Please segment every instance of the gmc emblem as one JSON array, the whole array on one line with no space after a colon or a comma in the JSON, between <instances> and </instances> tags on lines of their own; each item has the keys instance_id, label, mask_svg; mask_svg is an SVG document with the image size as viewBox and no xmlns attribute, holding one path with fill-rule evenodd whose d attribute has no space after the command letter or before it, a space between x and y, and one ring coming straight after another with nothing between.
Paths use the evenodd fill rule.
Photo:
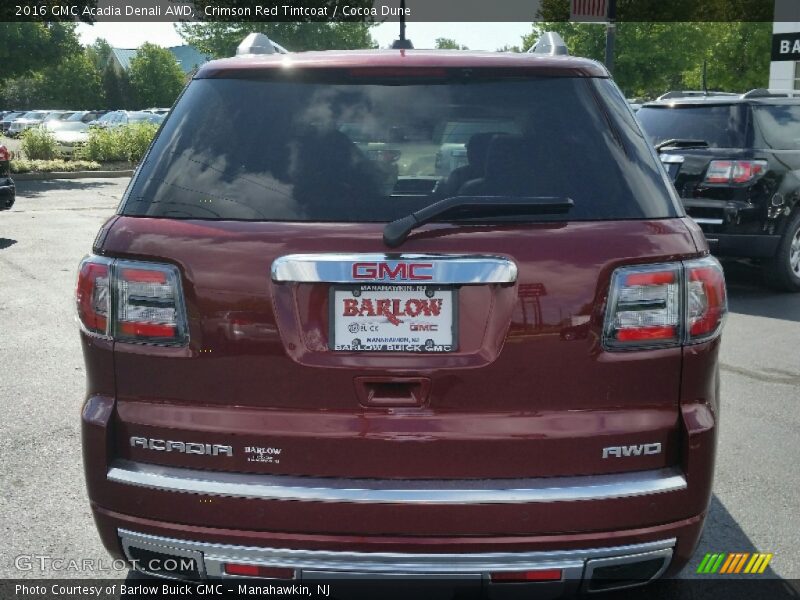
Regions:
<instances>
[{"instance_id":1,"label":"gmc emblem","mask_svg":"<svg viewBox=\"0 0 800 600\"><path fill-rule=\"evenodd\" d=\"M428 281L433 279L432 269L434 268L432 263L415 263L397 262L393 267L387 262L359 262L352 265L352 278L355 280L397 280Z\"/></svg>"}]
</instances>

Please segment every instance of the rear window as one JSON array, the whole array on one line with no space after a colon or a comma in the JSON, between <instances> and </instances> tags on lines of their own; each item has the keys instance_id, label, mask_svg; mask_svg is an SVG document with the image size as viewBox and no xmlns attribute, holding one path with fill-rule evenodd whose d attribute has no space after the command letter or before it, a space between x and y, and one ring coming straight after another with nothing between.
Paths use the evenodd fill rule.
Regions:
<instances>
[{"instance_id":1,"label":"rear window","mask_svg":"<svg viewBox=\"0 0 800 600\"><path fill-rule=\"evenodd\" d=\"M753 110L756 134L755 147L782 150L800 150L800 106L792 105L754 105Z\"/></svg>"},{"instance_id":2,"label":"rear window","mask_svg":"<svg viewBox=\"0 0 800 600\"><path fill-rule=\"evenodd\" d=\"M747 107L742 104L700 106L694 105L668 107L644 107L635 114L654 145L670 139L680 139L703 140L712 148L741 148L745 146L747 121Z\"/></svg>"},{"instance_id":3,"label":"rear window","mask_svg":"<svg viewBox=\"0 0 800 600\"><path fill-rule=\"evenodd\" d=\"M568 216L529 217L525 220L563 219L578 220L660 218L675 216L676 210L661 171L638 127L625 122L609 98L620 94L610 80L564 77L457 81L375 80L343 75L332 80L329 72L325 81L282 75L261 75L262 79L194 79L168 118L125 198L123 215L202 219L380 222L399 218L448 196L479 193L486 196L518 195L568 197L576 204Z\"/></svg>"}]
</instances>

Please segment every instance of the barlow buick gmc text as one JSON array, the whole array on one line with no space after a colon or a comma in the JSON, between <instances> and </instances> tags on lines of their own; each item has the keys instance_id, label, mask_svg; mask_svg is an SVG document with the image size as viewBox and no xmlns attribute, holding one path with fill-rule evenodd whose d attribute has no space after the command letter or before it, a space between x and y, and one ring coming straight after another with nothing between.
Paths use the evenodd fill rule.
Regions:
<instances>
[{"instance_id":1,"label":"barlow buick gmc text","mask_svg":"<svg viewBox=\"0 0 800 600\"><path fill-rule=\"evenodd\" d=\"M169 115L113 216L102 228L78 271L77 304L88 383L82 421L85 474L94 517L105 548L153 577L313 579L329 577L451 577L494 597L514 590L549 595L627 587L678 572L693 555L711 498L719 405L718 352L727 303L723 274L606 69L596 62L568 56L405 50L278 53L262 35L246 39L237 56L201 66ZM182 559L178 569L158 569L165 558Z\"/></svg>"}]
</instances>

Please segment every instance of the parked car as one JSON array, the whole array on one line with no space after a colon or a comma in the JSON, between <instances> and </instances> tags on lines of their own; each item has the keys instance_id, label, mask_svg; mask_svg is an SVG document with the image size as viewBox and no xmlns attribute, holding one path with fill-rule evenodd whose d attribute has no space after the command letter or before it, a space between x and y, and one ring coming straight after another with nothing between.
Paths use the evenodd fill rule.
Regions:
<instances>
[{"instance_id":1,"label":"parked car","mask_svg":"<svg viewBox=\"0 0 800 600\"><path fill-rule=\"evenodd\" d=\"M0 122L0 133L7 134L11 124L16 119L21 117L27 113L25 112L12 112L5 115Z\"/></svg>"},{"instance_id":2,"label":"parked car","mask_svg":"<svg viewBox=\"0 0 800 600\"><path fill-rule=\"evenodd\" d=\"M76 111L57 110L53 110L48 112L47 116L43 119L42 123L46 123L56 121L61 121L65 120L74 115Z\"/></svg>"},{"instance_id":3,"label":"parked car","mask_svg":"<svg viewBox=\"0 0 800 600\"><path fill-rule=\"evenodd\" d=\"M10 160L11 156L9 151L6 146L0 144L0 211L9 209L15 204L15 183L11 177L10 168Z\"/></svg>"},{"instance_id":4,"label":"parked car","mask_svg":"<svg viewBox=\"0 0 800 600\"><path fill-rule=\"evenodd\" d=\"M10 124L6 134L11 137L17 137L29 128L37 126L43 122L44 120L52 111L33 110L35 111L30 111L15 119Z\"/></svg>"},{"instance_id":5,"label":"parked car","mask_svg":"<svg viewBox=\"0 0 800 600\"><path fill-rule=\"evenodd\" d=\"M792 94L755 90L742 95L718 94L683 97L672 95L666 99L645 104L636 116L657 148L687 211L702 228L714 254L752 259L762 267L767 283L784 291L800 292L800 180L797 175L800 165L800 98Z\"/></svg>"},{"instance_id":6,"label":"parked car","mask_svg":"<svg viewBox=\"0 0 800 600\"><path fill-rule=\"evenodd\" d=\"M255 54L272 45L258 34L239 47L242 55L201 65L162 127L113 216L104 224L79 269L76 301L88 381L82 416L83 457L91 509L105 548L149 574L189 579L239 577L295 579L402 574L411 577L471 577L464 585L519 594L589 591L637 585L684 567L696 547L711 498L717 432L720 333L727 307L723 273L694 221L688 218L656 157L605 67L590 59L532 54L393 50ZM345 132L427 130L429 148L437 149L443 124L492 119L478 133L502 131L512 121L519 129L492 136L481 172L447 198L397 162L407 187L387 191L379 168ZM390 141L402 151L405 136Z\"/></svg>"},{"instance_id":7,"label":"parked car","mask_svg":"<svg viewBox=\"0 0 800 600\"><path fill-rule=\"evenodd\" d=\"M109 112L111 112L107 110L94 110L90 111L77 111L70 116L65 120L72 122L79 121L87 124L98 119Z\"/></svg>"},{"instance_id":8,"label":"parked car","mask_svg":"<svg viewBox=\"0 0 800 600\"><path fill-rule=\"evenodd\" d=\"M149 109L144 109L144 111L142 112L147 112L165 116L170 112L170 108L147 108Z\"/></svg>"},{"instance_id":9,"label":"parked car","mask_svg":"<svg viewBox=\"0 0 800 600\"><path fill-rule=\"evenodd\" d=\"M164 116L148 112L140 111L126 111L120 110L107 113L91 123L92 126L105 127L117 127L130 124L137 123L147 122L159 124L163 121Z\"/></svg>"},{"instance_id":10,"label":"parked car","mask_svg":"<svg viewBox=\"0 0 800 600\"><path fill-rule=\"evenodd\" d=\"M48 130L56 142L58 152L66 156L72 156L76 150L85 144L89 138L89 126L85 123L79 120L58 120L60 121L43 122L42 127Z\"/></svg>"}]
</instances>

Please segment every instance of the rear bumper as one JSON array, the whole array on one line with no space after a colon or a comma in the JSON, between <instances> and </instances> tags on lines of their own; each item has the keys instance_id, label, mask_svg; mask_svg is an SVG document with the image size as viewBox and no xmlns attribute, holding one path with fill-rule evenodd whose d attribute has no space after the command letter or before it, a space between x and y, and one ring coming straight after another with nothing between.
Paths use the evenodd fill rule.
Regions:
<instances>
[{"instance_id":1,"label":"rear bumper","mask_svg":"<svg viewBox=\"0 0 800 600\"><path fill-rule=\"evenodd\" d=\"M402 576L409 579L445 578L462 581L469 580L475 585L497 590L508 584L491 582L490 573L538 570L561 570L561 579L544 585L551 591L569 592L598 588L630 587L660 577L669 567L677 542L676 538L664 538L649 542L554 551L456 553L437 553L356 552L343 550L298 550L282 548L211 543L146 534L121 528L116 531L125 556L139 571L163 577L210 579L222 578L235 580L242 578L226 574L224 565L233 563L293 570L295 580L304 582L347 578L373 580ZM642 568L642 579L609 582L602 579L605 568ZM170 558L177 561L191 559L196 568L187 573L175 574L160 568Z\"/></svg>"},{"instance_id":2,"label":"rear bumper","mask_svg":"<svg viewBox=\"0 0 800 600\"><path fill-rule=\"evenodd\" d=\"M704 232L711 252L716 255L723 256L753 258L768 258L774 256L781 239L780 235L764 235L728 234L708 233Z\"/></svg>"}]
</instances>

